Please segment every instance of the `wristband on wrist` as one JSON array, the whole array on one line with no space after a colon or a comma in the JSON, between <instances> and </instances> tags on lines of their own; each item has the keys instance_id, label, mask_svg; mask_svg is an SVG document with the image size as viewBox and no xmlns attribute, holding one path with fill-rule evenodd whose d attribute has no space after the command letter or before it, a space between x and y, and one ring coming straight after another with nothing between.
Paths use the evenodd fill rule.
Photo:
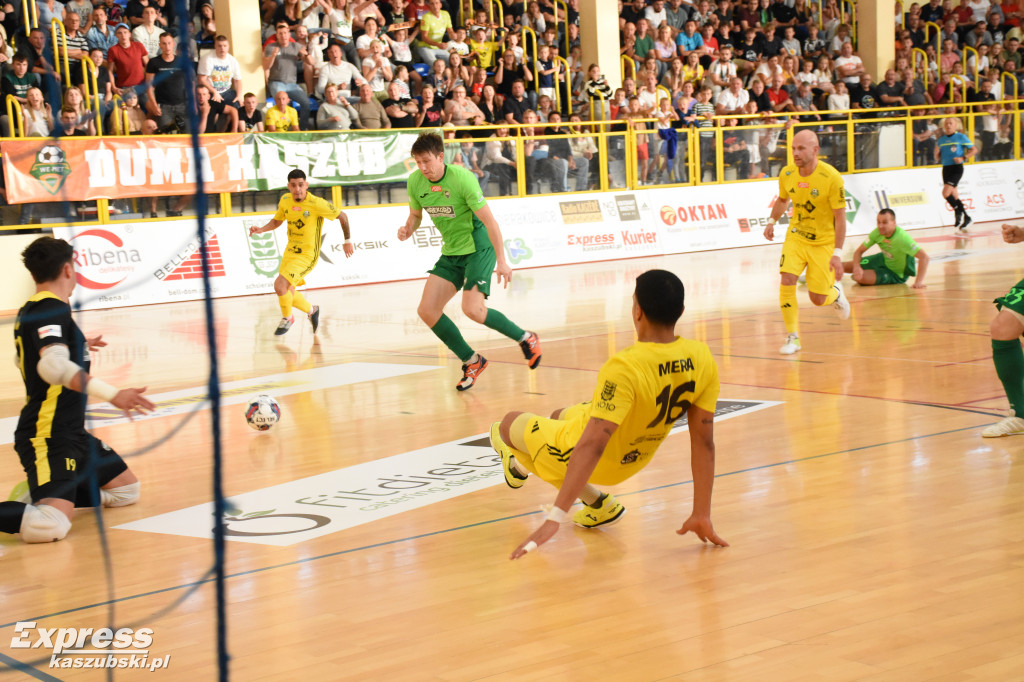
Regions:
<instances>
[{"instance_id":1,"label":"wristband on wrist","mask_svg":"<svg viewBox=\"0 0 1024 682\"><path fill-rule=\"evenodd\" d=\"M565 522L568 518L567 512L553 505L546 515L546 520L552 521L559 524Z\"/></svg>"},{"instance_id":2,"label":"wristband on wrist","mask_svg":"<svg viewBox=\"0 0 1024 682\"><path fill-rule=\"evenodd\" d=\"M842 257L842 249L840 248L834 248L833 256L836 257Z\"/></svg>"},{"instance_id":3,"label":"wristband on wrist","mask_svg":"<svg viewBox=\"0 0 1024 682\"><path fill-rule=\"evenodd\" d=\"M353 243L351 239L345 239L344 244L348 244L350 245Z\"/></svg>"},{"instance_id":4,"label":"wristband on wrist","mask_svg":"<svg viewBox=\"0 0 1024 682\"><path fill-rule=\"evenodd\" d=\"M106 401L111 402L118 393L118 389L97 378L88 378L86 386L86 394Z\"/></svg>"}]
</instances>

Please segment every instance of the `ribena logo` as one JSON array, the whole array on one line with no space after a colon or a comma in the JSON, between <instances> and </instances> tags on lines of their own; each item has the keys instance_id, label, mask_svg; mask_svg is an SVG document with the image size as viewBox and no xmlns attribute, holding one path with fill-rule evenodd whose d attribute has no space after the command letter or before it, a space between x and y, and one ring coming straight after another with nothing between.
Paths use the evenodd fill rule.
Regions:
<instances>
[{"instance_id":1,"label":"ribena logo","mask_svg":"<svg viewBox=\"0 0 1024 682\"><path fill-rule=\"evenodd\" d=\"M119 236L109 231L101 229L90 229L78 234L70 240L74 247L73 258L76 270L76 282L84 287L97 290L109 289L123 282L134 270L134 264L141 263L141 257L137 249L126 249L123 242ZM110 281L97 281L91 278L106 279L117 277Z\"/></svg>"}]
</instances>

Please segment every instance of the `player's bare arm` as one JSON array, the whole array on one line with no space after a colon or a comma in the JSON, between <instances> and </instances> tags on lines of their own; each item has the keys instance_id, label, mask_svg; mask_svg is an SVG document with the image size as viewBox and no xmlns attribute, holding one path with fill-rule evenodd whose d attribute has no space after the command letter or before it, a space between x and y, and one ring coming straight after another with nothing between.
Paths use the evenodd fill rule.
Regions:
<instances>
[{"instance_id":1,"label":"player's bare arm","mask_svg":"<svg viewBox=\"0 0 1024 682\"><path fill-rule=\"evenodd\" d=\"M343 248L346 258L351 257L354 253L354 246L351 241L350 223L347 215L344 211L340 212L338 217L344 236L344 241Z\"/></svg>"},{"instance_id":2,"label":"player's bare arm","mask_svg":"<svg viewBox=\"0 0 1024 682\"><path fill-rule=\"evenodd\" d=\"M917 274L914 283L910 286L915 289L922 289L928 287L924 282L925 276L930 259L927 253L921 248L915 255L917 262Z\"/></svg>"},{"instance_id":3,"label":"player's bare arm","mask_svg":"<svg viewBox=\"0 0 1024 682\"><path fill-rule=\"evenodd\" d=\"M416 210L410 209L410 214L405 224L399 228L398 235L398 240L403 241L409 239L420 226L422 221L422 210Z\"/></svg>"},{"instance_id":4,"label":"player's bare arm","mask_svg":"<svg viewBox=\"0 0 1024 682\"><path fill-rule=\"evenodd\" d=\"M504 279L504 288L507 288L511 280L512 271L506 260L502 235L498 224L491 211L489 206L485 205L474 213L484 224L496 255L496 271L498 283L501 283Z\"/></svg>"},{"instance_id":5,"label":"player's bare arm","mask_svg":"<svg viewBox=\"0 0 1024 682\"><path fill-rule=\"evenodd\" d=\"M120 409L131 419L134 411L142 414L155 409L155 405L143 396L146 388L117 389L103 381L92 377L82 367L71 361L69 348L63 344L50 344L41 349L37 368L40 378L52 385L62 385L72 390L109 402Z\"/></svg>"},{"instance_id":6,"label":"player's bare arm","mask_svg":"<svg viewBox=\"0 0 1024 682\"><path fill-rule=\"evenodd\" d=\"M789 199L779 196L773 205L768 224L764 231L765 238L769 241L773 241L774 237L774 227L777 222L785 213L790 203Z\"/></svg>"},{"instance_id":7,"label":"player's bare arm","mask_svg":"<svg viewBox=\"0 0 1024 682\"><path fill-rule=\"evenodd\" d=\"M691 453L691 466L694 484L693 503L691 514L676 533L683 535L692 531L704 542L711 542L724 548L730 545L716 534L712 525L710 512L715 463L715 447L713 435L714 414L693 405L687 410L687 422L689 426Z\"/></svg>"},{"instance_id":8,"label":"player's bare arm","mask_svg":"<svg viewBox=\"0 0 1024 682\"><path fill-rule=\"evenodd\" d=\"M256 234L264 233L276 229L284 223L284 221L272 219L267 223L260 227L252 226L249 231L249 235L252 236Z\"/></svg>"},{"instance_id":9,"label":"player's bare arm","mask_svg":"<svg viewBox=\"0 0 1024 682\"><path fill-rule=\"evenodd\" d=\"M555 500L553 510L560 510L567 513L584 489L600 459L608 442L618 427L615 423L605 420L591 417L588 422L573 452L567 468L566 476ZM545 520L539 528L510 555L510 559L518 559L551 539L558 532L560 524L550 518Z\"/></svg>"}]
</instances>

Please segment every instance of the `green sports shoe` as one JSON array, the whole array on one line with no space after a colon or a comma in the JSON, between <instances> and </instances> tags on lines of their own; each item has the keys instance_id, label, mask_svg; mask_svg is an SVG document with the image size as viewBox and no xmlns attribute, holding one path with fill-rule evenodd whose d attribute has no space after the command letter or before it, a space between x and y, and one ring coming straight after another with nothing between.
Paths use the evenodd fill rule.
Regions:
<instances>
[{"instance_id":1,"label":"green sports shoe","mask_svg":"<svg viewBox=\"0 0 1024 682\"><path fill-rule=\"evenodd\" d=\"M27 480L24 480L15 485L6 501L22 502L27 504L31 502L29 487Z\"/></svg>"},{"instance_id":2,"label":"green sports shoe","mask_svg":"<svg viewBox=\"0 0 1024 682\"><path fill-rule=\"evenodd\" d=\"M626 511L625 507L610 494L606 494L602 499L599 507L595 508L584 504L582 508L573 515L573 523L584 528L595 528L599 526L613 524L619 521Z\"/></svg>"},{"instance_id":3,"label":"green sports shoe","mask_svg":"<svg viewBox=\"0 0 1024 682\"><path fill-rule=\"evenodd\" d=\"M506 483L510 488L517 489L523 486L528 476L522 476L513 468L512 464L515 460L512 450L501 438L499 428L501 422L496 422L492 424L490 431L490 442L493 449L501 456L502 466Z\"/></svg>"}]
</instances>

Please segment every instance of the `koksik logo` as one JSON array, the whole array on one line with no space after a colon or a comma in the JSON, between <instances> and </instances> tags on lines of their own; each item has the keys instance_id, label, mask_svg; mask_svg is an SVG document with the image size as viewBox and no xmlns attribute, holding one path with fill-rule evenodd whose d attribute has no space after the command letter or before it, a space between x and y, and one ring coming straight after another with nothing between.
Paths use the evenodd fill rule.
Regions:
<instances>
[{"instance_id":1,"label":"koksik logo","mask_svg":"<svg viewBox=\"0 0 1024 682\"><path fill-rule=\"evenodd\" d=\"M78 234L70 240L74 248L73 259L75 266L77 283L87 288L100 290L109 289L123 282L135 270L135 264L142 262L138 250L125 248L123 240L115 233L101 229L89 229Z\"/></svg>"}]
</instances>

